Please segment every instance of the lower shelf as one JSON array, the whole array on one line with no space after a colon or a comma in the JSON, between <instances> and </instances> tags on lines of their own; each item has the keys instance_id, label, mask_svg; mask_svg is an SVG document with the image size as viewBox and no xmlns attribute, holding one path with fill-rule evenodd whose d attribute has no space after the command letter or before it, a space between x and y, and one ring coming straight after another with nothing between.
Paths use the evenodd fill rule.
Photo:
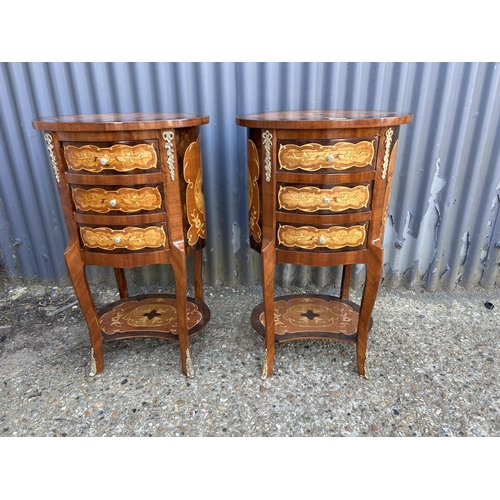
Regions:
<instances>
[{"instance_id":1,"label":"lower shelf","mask_svg":"<svg viewBox=\"0 0 500 500\"><path fill-rule=\"evenodd\" d=\"M334 340L352 343L356 343L358 322L360 307L356 304L350 301L327 295L306 294L275 297L274 302L275 342L285 342L295 340L321 339L328 340ZM253 311L251 317L252 326L260 334L265 336L264 303L260 303ZM372 320L370 319L369 330L372 326Z\"/></svg>"},{"instance_id":2,"label":"lower shelf","mask_svg":"<svg viewBox=\"0 0 500 500\"><path fill-rule=\"evenodd\" d=\"M178 339L177 309L175 295L156 294L136 296L109 304L98 311L102 340L106 342L116 340L141 337L160 338L177 341ZM188 336L193 337L206 327L210 318L210 310L203 302L187 297L187 314Z\"/></svg>"}]
</instances>

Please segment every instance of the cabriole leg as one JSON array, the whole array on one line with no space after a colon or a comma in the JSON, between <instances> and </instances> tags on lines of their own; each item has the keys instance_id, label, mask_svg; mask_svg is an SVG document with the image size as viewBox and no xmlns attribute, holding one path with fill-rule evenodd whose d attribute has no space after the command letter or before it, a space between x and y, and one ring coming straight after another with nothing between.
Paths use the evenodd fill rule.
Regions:
<instances>
[{"instance_id":1,"label":"cabriole leg","mask_svg":"<svg viewBox=\"0 0 500 500\"><path fill-rule=\"evenodd\" d=\"M264 379L272 375L274 362L275 344L274 304L274 284L275 262L275 251L274 244L269 244L262 252L262 265L263 287L264 314L265 324L265 356L261 378Z\"/></svg>"},{"instance_id":2,"label":"cabriole leg","mask_svg":"<svg viewBox=\"0 0 500 500\"><path fill-rule=\"evenodd\" d=\"M359 375L367 377L366 362L366 352L371 315L373 310L382 275L383 253L383 248L379 245L373 243L368 245L368 251L366 263L366 277L359 317L356 345L357 367Z\"/></svg>"},{"instance_id":3,"label":"cabriole leg","mask_svg":"<svg viewBox=\"0 0 500 500\"><path fill-rule=\"evenodd\" d=\"M91 366L89 375L93 376L102 372L104 364L103 359L103 347L99 320L93 299L90 290L85 272L85 267L80 257L80 251L79 246L75 245L67 250L64 255L70 277L78 300L87 324L89 331L92 349L91 350Z\"/></svg>"},{"instance_id":4,"label":"cabriole leg","mask_svg":"<svg viewBox=\"0 0 500 500\"><path fill-rule=\"evenodd\" d=\"M189 377L194 377L194 369L190 354L189 347L187 319L187 283L186 258L183 243L175 243L171 250L172 260L176 289L176 299L178 339L180 351L182 370L183 374Z\"/></svg>"}]
</instances>

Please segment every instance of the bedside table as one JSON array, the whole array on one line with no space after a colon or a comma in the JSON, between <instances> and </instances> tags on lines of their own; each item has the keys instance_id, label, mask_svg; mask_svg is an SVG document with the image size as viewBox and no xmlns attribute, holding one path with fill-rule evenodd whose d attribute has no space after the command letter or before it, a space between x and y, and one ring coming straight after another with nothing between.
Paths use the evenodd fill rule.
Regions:
<instances>
[{"instance_id":1,"label":"bedside table","mask_svg":"<svg viewBox=\"0 0 500 500\"><path fill-rule=\"evenodd\" d=\"M178 341L183 374L192 377L194 373L189 347L189 338L200 332L208 323L211 314L203 300L202 283L202 250L206 242L205 213L202 186L202 165L199 126L208 123L208 116L181 114L110 114L106 115L82 115L39 118L32 122L34 128L43 131L59 195L69 239L64 255L70 277L89 330L91 345L91 376L103 371L103 343L127 338L152 337ZM129 296L124 269L153 264L172 264L175 281L175 295L164 294ZM97 312L88 284L85 269L87 265L109 266L114 268L120 299ZM195 299L187 297L186 258L193 254Z\"/></svg>"},{"instance_id":2,"label":"bedside table","mask_svg":"<svg viewBox=\"0 0 500 500\"><path fill-rule=\"evenodd\" d=\"M265 359L262 372L263 379L271 375L273 370L275 343L307 339L328 339L356 344L357 370L360 375L367 376L366 353L369 332L372 325L371 317L382 274L383 256L383 239L398 141L399 126L412 122L413 115L368 111L319 110L272 112L238 116L235 123L248 129L247 155L248 163L248 193L250 246L262 255L263 302L252 311L251 322L256 331L265 337ZM343 266L340 296L309 294L274 297L275 266L278 262L314 266ZM360 306L348 300L352 264L365 264L366 279Z\"/></svg>"}]
</instances>

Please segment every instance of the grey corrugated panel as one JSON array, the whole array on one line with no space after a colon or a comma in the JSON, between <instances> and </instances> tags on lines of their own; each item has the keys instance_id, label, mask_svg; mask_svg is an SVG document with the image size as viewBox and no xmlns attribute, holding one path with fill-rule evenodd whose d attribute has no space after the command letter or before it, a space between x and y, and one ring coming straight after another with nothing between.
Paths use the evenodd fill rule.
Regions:
<instances>
[{"instance_id":1,"label":"grey corrugated panel","mask_svg":"<svg viewBox=\"0 0 500 500\"><path fill-rule=\"evenodd\" d=\"M24 275L57 279L66 272L61 256L65 246L66 236L50 165L42 134L31 127L31 119L37 116L83 113L179 111L210 114L210 124L201 127L208 237L205 255L205 278L213 284L256 283L260 281L260 257L249 248L246 214L246 130L235 125L236 114L285 109L363 108L403 110L414 113L414 123L401 127L399 148L386 233L384 280L388 286L424 284L428 289L453 288L457 282L466 287L495 285L498 279L498 252L494 245L500 238L499 210L500 168L500 126L499 65L494 63L345 63L323 62L269 63L130 63L1 63L0 68L1 167L0 192L11 242L2 244L2 252L16 252L2 261L11 272L16 264ZM335 286L340 276L338 269L283 265L276 276L284 284ZM152 269L133 272L150 280ZM15 238L23 242L20 247L11 247ZM395 246L397 241L405 242L399 251ZM364 275L360 266L354 276Z\"/></svg>"},{"instance_id":2,"label":"grey corrugated panel","mask_svg":"<svg viewBox=\"0 0 500 500\"><path fill-rule=\"evenodd\" d=\"M205 253L210 283L233 283L239 281L238 258L241 241L239 229L241 225L241 215L238 209L240 195L246 193L241 186L237 159L234 120L235 112L234 63L224 63L217 65L205 63L197 65L187 66L191 72L189 80L196 82L197 98L201 109L210 116L210 123L202 128L202 146L204 177L204 187L207 217L207 245Z\"/></svg>"},{"instance_id":3,"label":"grey corrugated panel","mask_svg":"<svg viewBox=\"0 0 500 500\"><path fill-rule=\"evenodd\" d=\"M27 65L3 65L2 79L7 85L8 97L2 100L0 114L2 125L1 157L3 164L1 170L1 197L12 234L12 240L18 243L15 247L17 261L23 273L29 276L39 276L43 278L50 278L63 271L60 252L65 236L60 210L53 181L50 176L50 169L42 168L47 165L46 153L43 138L38 138L31 127L32 111L35 106ZM40 163L39 158L44 158Z\"/></svg>"},{"instance_id":4,"label":"grey corrugated panel","mask_svg":"<svg viewBox=\"0 0 500 500\"><path fill-rule=\"evenodd\" d=\"M483 271L480 253L490 245L485 241L489 219L496 220L498 205L491 215L492 199L496 199L500 172L498 141L492 140L498 132L499 111L498 92L498 69L492 64L452 64L448 65L427 65L421 81L421 101L415 110L415 130L404 139L411 144L411 151L407 159L403 153L403 161L393 185L393 195L396 199L389 212L393 225L386 234L386 259L399 280L404 279L411 284L423 283L430 289L441 287L452 288L460 279L465 286L472 286L480 282ZM396 250L392 244L397 240L404 241L403 250ZM494 265L488 271L495 273Z\"/></svg>"},{"instance_id":5,"label":"grey corrugated panel","mask_svg":"<svg viewBox=\"0 0 500 500\"><path fill-rule=\"evenodd\" d=\"M20 275L18 268L14 259L14 253L12 248L13 242L11 242L11 234L2 202L0 201L0 269L10 269L12 274L16 276Z\"/></svg>"},{"instance_id":6,"label":"grey corrugated panel","mask_svg":"<svg viewBox=\"0 0 500 500\"><path fill-rule=\"evenodd\" d=\"M470 85L466 100L466 109L462 116L465 123L459 162L453 187L453 198L457 197L461 199L462 213L457 224L459 231L442 239L441 246L445 248L450 244L445 244L445 239L455 239L456 247L460 247L457 238L467 234L469 248L464 256L455 254L450 260L451 276L457 275L466 287L478 282L482 278L484 260L490 249L491 230L498 214L498 206L494 204L498 196L498 186L500 179L500 163L498 155L498 147L500 91L498 71L492 65L484 66L474 68L470 78ZM451 197L448 192L442 195L444 199ZM473 266L468 266L466 262L472 262ZM483 96L488 96L487 101Z\"/></svg>"}]
</instances>

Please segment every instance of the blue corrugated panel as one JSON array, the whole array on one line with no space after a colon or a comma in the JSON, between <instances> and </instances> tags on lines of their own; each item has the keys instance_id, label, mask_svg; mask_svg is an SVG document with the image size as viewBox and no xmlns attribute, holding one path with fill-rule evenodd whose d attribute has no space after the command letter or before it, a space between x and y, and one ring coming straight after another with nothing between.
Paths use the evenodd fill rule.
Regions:
<instances>
[{"instance_id":1,"label":"blue corrugated panel","mask_svg":"<svg viewBox=\"0 0 500 500\"><path fill-rule=\"evenodd\" d=\"M248 247L246 184L246 130L236 126L235 115L269 110L338 108L399 110L414 113L414 123L402 127L386 233L384 283L393 286L423 284L429 289L494 285L498 279L498 250L494 244L500 240L499 210L500 168L500 98L499 69L496 63L339 63L330 62L274 63L1 63L0 68L0 198L4 212L0 213L1 263L11 273L56 280L67 274L61 257L67 240L52 173L42 134L31 127L33 117L61 114L122 112L184 112L209 114L211 123L201 128L208 237L205 255L207 281L213 284L259 283L260 279L260 257ZM281 267L277 279L284 284L335 286L339 270L286 265ZM151 270L134 271L137 276L150 276ZM357 275L362 278L362 268L357 268Z\"/></svg>"}]
</instances>

